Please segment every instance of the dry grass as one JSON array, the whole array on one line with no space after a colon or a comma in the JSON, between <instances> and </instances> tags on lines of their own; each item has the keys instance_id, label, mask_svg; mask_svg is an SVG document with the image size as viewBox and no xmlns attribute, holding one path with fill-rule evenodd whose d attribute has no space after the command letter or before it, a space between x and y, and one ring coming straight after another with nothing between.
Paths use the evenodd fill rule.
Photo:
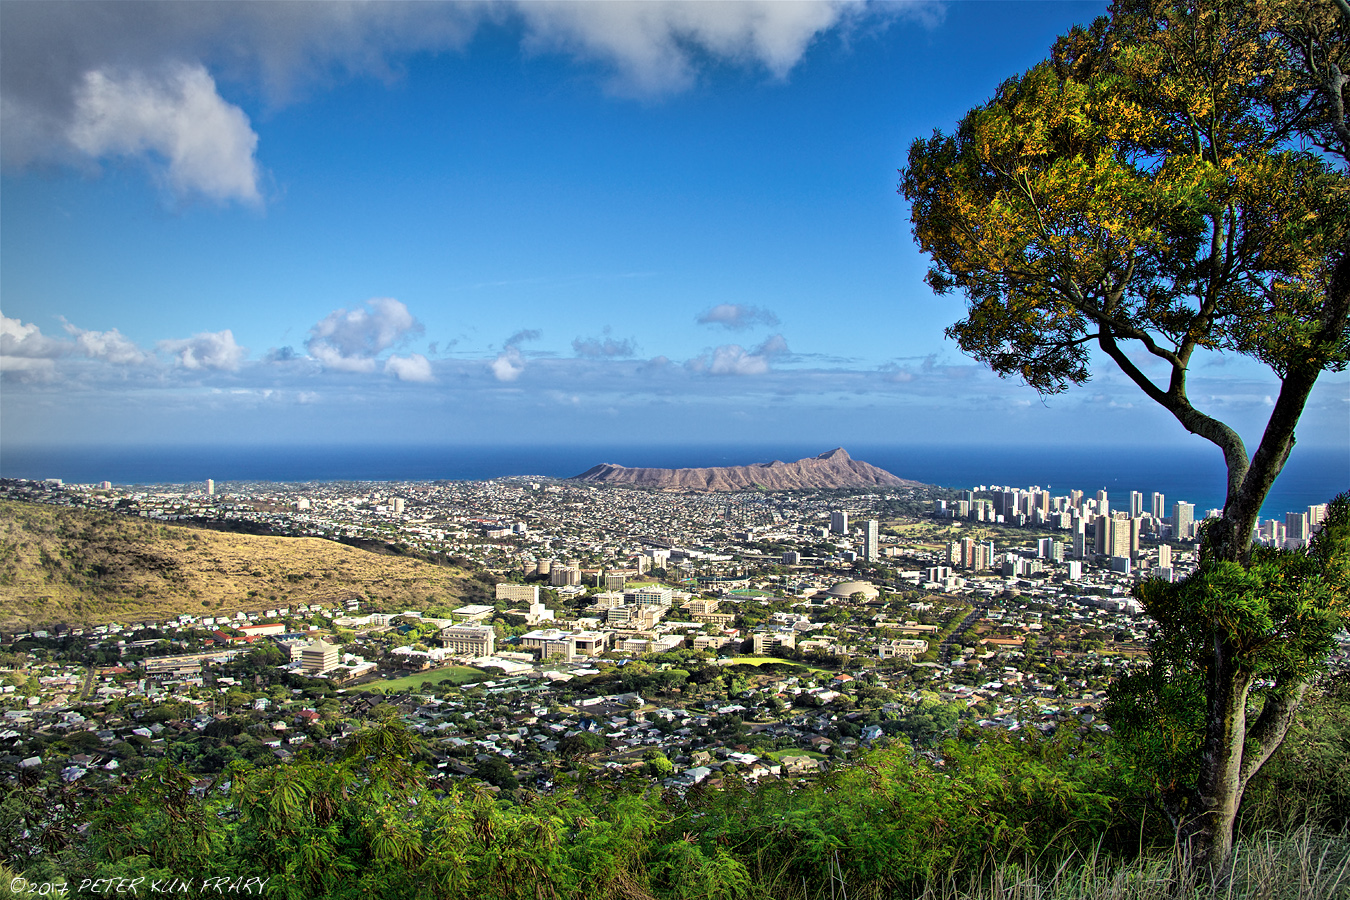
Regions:
<instances>
[{"instance_id":1,"label":"dry grass","mask_svg":"<svg viewBox=\"0 0 1350 900\"><path fill-rule=\"evenodd\" d=\"M0 628L27 628L58 623L93 624L167 619L183 613L214 615L320 603L327 605L361 597L387 608L424 608L430 603L455 606L468 587L464 571L405 558L378 554L316 538L263 537L216 532L100 512L0 501Z\"/></svg>"},{"instance_id":2,"label":"dry grass","mask_svg":"<svg viewBox=\"0 0 1350 900\"><path fill-rule=\"evenodd\" d=\"M1198 883L1195 879L1177 875L1170 857L1142 859L1125 865L1096 857L1068 859L1053 867L1024 868L1005 863L966 879L933 884L915 900L1350 900L1350 839L1320 834L1304 827L1289 834L1269 834L1239 842L1229 877L1210 883Z\"/></svg>"}]
</instances>

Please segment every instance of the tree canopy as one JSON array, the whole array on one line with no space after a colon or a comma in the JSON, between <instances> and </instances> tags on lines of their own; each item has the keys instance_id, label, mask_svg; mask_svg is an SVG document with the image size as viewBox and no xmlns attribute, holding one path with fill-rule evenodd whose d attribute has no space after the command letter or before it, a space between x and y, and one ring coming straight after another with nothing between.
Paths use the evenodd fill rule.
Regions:
<instances>
[{"instance_id":1,"label":"tree canopy","mask_svg":"<svg viewBox=\"0 0 1350 900\"><path fill-rule=\"evenodd\" d=\"M1328 150L1346 126L1317 87L1317 59L1334 69L1345 56L1345 21L1309 15L1304 25L1286 16L1295 4L1219 2L1192 4L1121 0L1107 17L1060 38L1047 61L1003 83L989 102L965 115L952 136L940 133L913 143L900 190L911 203L915 240L933 261L926 280L939 294L959 290L970 300L967 315L947 330L965 352L1047 394L1089 381L1094 346L1186 428L1222 449L1229 474L1222 554L1232 558L1245 553L1260 506L1292 447L1295 427L1316 377L1350 361L1346 322L1350 299L1346 236L1350 229L1350 181ZM1254 457L1232 427L1197 406L1187 392L1187 370L1202 350L1241 354L1266 364L1282 381L1275 408ZM1294 36L1320 26L1305 64L1278 23Z\"/></svg>"},{"instance_id":2,"label":"tree canopy","mask_svg":"<svg viewBox=\"0 0 1350 900\"><path fill-rule=\"evenodd\" d=\"M1252 553L1253 533L1262 504L1294 445L1296 427L1317 378L1350 363L1350 140L1344 97L1350 53L1350 1L1337 0L1116 0L1108 15L1057 40L1048 60L1003 83L989 102L967 113L951 136L938 132L913 144L899 189L912 205L913 237L933 261L926 280L938 294L960 290L968 299L967 315L946 332L969 354L1049 395L1090 380L1094 347L1185 427L1223 450L1228 476L1224 514L1204 530L1200 569L1181 584L1145 583L1137 593L1159 625L1148 672L1119 686L1114 720L1134 736L1171 806L1182 847L1213 872L1227 864L1236 812L1248 781L1281 742L1332 634L1347 621L1344 537L1323 537L1309 554ZM1268 422L1253 454L1233 427L1198 406L1187 393L1187 372L1204 352L1242 355L1266 365L1281 382ZM1333 503L1325 534L1345 530L1345 502Z\"/></svg>"}]
</instances>

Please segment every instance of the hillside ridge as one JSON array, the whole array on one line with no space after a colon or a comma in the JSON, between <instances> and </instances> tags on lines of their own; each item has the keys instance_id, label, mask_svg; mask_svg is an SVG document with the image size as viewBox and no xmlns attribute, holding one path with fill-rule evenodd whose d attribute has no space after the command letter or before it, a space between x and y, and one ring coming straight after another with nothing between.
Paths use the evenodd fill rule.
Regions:
<instances>
[{"instance_id":1,"label":"hillside ridge","mask_svg":"<svg viewBox=\"0 0 1350 900\"><path fill-rule=\"evenodd\" d=\"M902 478L864 461L853 459L845 448L839 447L825 453L793 462L774 461L737 466L665 469L661 468L627 467L616 463L602 463L568 480L598 484L618 484L665 490L705 491L833 489L918 486L920 482Z\"/></svg>"},{"instance_id":2,"label":"hillside ridge","mask_svg":"<svg viewBox=\"0 0 1350 900\"><path fill-rule=\"evenodd\" d=\"M239 534L175 525L108 512L1 500L0 505L0 628L27 628L58 624L85 625L163 621L184 614L210 616L316 604L332 607L360 598L363 607L421 608L432 602L449 605L484 588L460 569L403 557L383 555L322 538Z\"/></svg>"}]
</instances>

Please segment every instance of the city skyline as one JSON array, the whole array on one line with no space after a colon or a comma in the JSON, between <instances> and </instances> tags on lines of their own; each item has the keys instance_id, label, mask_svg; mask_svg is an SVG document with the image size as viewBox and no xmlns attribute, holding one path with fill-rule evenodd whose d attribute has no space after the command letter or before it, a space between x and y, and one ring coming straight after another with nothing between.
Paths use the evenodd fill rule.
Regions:
<instances>
[{"instance_id":1,"label":"city skyline","mask_svg":"<svg viewBox=\"0 0 1350 900\"><path fill-rule=\"evenodd\" d=\"M963 356L942 332L962 314L960 297L935 297L922 281L926 265L910 238L907 206L894 190L911 141L952 125L1007 78L1043 59L1056 36L1103 13L1106 3L910 3L302 6L269 5L7 4L3 9L4 166L0 245L4 445L317 443L669 442L725 433L832 446L866 440L1198 444L1107 363L1088 386L1047 399ZM1277 384L1272 374L1247 360L1213 353L1194 362L1190 385L1198 404L1236 427L1254 446ZM1314 391L1299 432L1303 444L1350 445L1350 379L1329 372Z\"/></svg>"}]
</instances>

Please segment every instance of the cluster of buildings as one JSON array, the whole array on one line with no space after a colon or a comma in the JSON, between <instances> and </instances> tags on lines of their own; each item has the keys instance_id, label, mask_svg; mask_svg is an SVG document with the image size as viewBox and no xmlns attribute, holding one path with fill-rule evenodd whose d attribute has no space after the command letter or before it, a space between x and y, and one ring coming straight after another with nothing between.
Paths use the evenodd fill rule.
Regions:
<instances>
[{"instance_id":1,"label":"cluster of buildings","mask_svg":"<svg viewBox=\"0 0 1350 900\"><path fill-rule=\"evenodd\" d=\"M128 735L143 753L240 711L220 708L225 695L248 704L249 716L270 730L265 750L278 758L342 732L315 719L315 697L279 695L261 682L303 675L335 688L341 723L373 705L356 699L369 687L412 672L438 683L438 670L452 664L479 669L481 687L412 693L398 703L409 722L433 738L442 770L470 775L475 757L498 754L531 771L568 736L584 732L604 737L606 766L633 767L654 749L676 761L673 785L714 777L728 765L743 772L803 772L855 747L908 731L911 716L936 704L984 727L1093 726L1094 709L1111 678L1145 652L1151 625L1131 596L1139 577L1179 578L1197 563L1192 504L1132 492L1127 508L1113 509L1108 496L1001 487L961 492L916 488L866 492L679 494L523 478L469 483L220 484L126 488L4 481L0 495L199 524L235 519L281 534L380 540L484 570L497 582L489 600L455 606L444 619L420 611L371 608L263 608L241 596L239 609L172 620L69 627L1 636L11 663L0 672L0 770L35 757L30 748L76 731L92 731L100 743L75 767L110 778L129 761ZM811 661L829 674L726 679L722 695L691 687L615 693L610 682L629 660L674 673L744 655ZM1306 544L1326 509L1314 507L1261 525L1261 540L1285 546ZM150 725L99 710L126 707L188 703L198 715ZM268 644L282 650L272 675L255 675L252 683L217 674ZM114 657L102 666L76 665L92 651Z\"/></svg>"}]
</instances>

